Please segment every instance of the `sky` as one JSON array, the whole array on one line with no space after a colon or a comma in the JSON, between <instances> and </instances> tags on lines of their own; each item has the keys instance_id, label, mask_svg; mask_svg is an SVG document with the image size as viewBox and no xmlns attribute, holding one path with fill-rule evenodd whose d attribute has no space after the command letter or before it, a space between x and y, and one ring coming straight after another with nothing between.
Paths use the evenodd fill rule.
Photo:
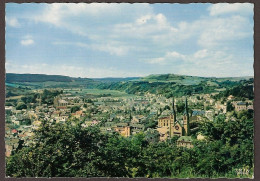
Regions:
<instances>
[{"instance_id":1,"label":"sky","mask_svg":"<svg viewBox=\"0 0 260 181\"><path fill-rule=\"evenodd\" d=\"M146 76L152 74L165 74L169 73L176 74L209 77L225 77L254 76L253 64L254 60L253 49L253 24L253 4L247 3L240 3L230 4L226 3L214 4L207 3L179 4L149 4L139 3L133 4L123 3L119 4L95 3L88 4L82 3L75 4L69 3L55 3L51 4L41 3L26 3L20 4L6 2L6 73L32 73L78 77L98 78L105 77L133 77Z\"/></svg>"}]
</instances>

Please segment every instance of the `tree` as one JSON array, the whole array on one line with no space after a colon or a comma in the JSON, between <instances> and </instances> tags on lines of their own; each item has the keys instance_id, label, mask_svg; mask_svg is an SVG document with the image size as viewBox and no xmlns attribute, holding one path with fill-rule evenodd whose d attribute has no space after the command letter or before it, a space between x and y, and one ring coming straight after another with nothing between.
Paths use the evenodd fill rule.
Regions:
<instances>
[{"instance_id":1,"label":"tree","mask_svg":"<svg viewBox=\"0 0 260 181\"><path fill-rule=\"evenodd\" d=\"M21 126L22 125L31 125L31 119L27 118L20 121Z\"/></svg>"},{"instance_id":2,"label":"tree","mask_svg":"<svg viewBox=\"0 0 260 181\"><path fill-rule=\"evenodd\" d=\"M60 123L52 124L46 119L41 120L42 124L35 134L32 140L35 143L26 147L21 147L21 142L18 150L14 154L7 158L6 171L7 176L18 177L123 177L176 177L180 178L193 177L215 177L234 176L233 170L237 168L253 168L253 129L254 124L253 119L239 119L235 121L226 121L225 116L219 116L213 121L205 121L200 128L200 132L208 138L202 142L198 140L193 142L194 148L190 149L176 146L176 142L179 137L174 137L164 142L157 142L159 134L156 130L150 129L145 133L139 133L126 138L117 133L107 134L102 134L97 126L85 128L81 125L85 122L77 119L70 119L65 123ZM246 116L241 114L242 118Z\"/></svg>"},{"instance_id":3,"label":"tree","mask_svg":"<svg viewBox=\"0 0 260 181\"><path fill-rule=\"evenodd\" d=\"M75 112L80 110L80 107L78 106L75 106L71 107L71 113L75 113Z\"/></svg>"},{"instance_id":4,"label":"tree","mask_svg":"<svg viewBox=\"0 0 260 181\"><path fill-rule=\"evenodd\" d=\"M235 109L232 103L230 102L232 101L228 101L227 104L227 111L230 112L234 110Z\"/></svg>"},{"instance_id":5,"label":"tree","mask_svg":"<svg viewBox=\"0 0 260 181\"><path fill-rule=\"evenodd\" d=\"M185 104L182 102L178 102L176 106L178 114L179 113L183 113L185 109Z\"/></svg>"},{"instance_id":6,"label":"tree","mask_svg":"<svg viewBox=\"0 0 260 181\"><path fill-rule=\"evenodd\" d=\"M166 105L164 108L164 110L170 110L171 108L170 109L169 105Z\"/></svg>"},{"instance_id":7,"label":"tree","mask_svg":"<svg viewBox=\"0 0 260 181\"><path fill-rule=\"evenodd\" d=\"M60 124L58 123L53 125L44 119L42 126L36 133L34 140L36 144L21 149L14 155L9 158L7 162L7 175L18 177L24 176L37 177L44 177L65 176L69 177L82 176L86 177L93 176L104 176L105 174L103 167L100 149L104 144L107 139L107 137L99 133L99 129L95 127L83 128L80 126L82 122L76 121L76 124L72 124L72 122L68 122L68 124Z\"/></svg>"},{"instance_id":8,"label":"tree","mask_svg":"<svg viewBox=\"0 0 260 181\"><path fill-rule=\"evenodd\" d=\"M205 109L208 110L212 109L211 108L208 104Z\"/></svg>"},{"instance_id":9,"label":"tree","mask_svg":"<svg viewBox=\"0 0 260 181\"><path fill-rule=\"evenodd\" d=\"M19 102L16 107L17 110L27 109L27 107L25 103L23 102Z\"/></svg>"},{"instance_id":10,"label":"tree","mask_svg":"<svg viewBox=\"0 0 260 181\"><path fill-rule=\"evenodd\" d=\"M44 90L41 96L42 102L42 103L50 105L53 104L54 98L60 94L62 94L63 91L61 90L62 91L56 90L50 90L44 89Z\"/></svg>"},{"instance_id":11,"label":"tree","mask_svg":"<svg viewBox=\"0 0 260 181\"><path fill-rule=\"evenodd\" d=\"M145 133L145 139L150 143L157 143L159 141L160 135L158 131L154 129L148 128L146 132Z\"/></svg>"}]
</instances>

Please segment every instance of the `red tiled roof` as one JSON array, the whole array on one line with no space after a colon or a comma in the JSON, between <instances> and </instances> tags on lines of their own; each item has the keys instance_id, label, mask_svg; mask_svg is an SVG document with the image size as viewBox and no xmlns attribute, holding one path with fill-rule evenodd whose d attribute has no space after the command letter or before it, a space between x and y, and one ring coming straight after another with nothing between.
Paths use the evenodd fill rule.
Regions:
<instances>
[{"instance_id":1,"label":"red tiled roof","mask_svg":"<svg viewBox=\"0 0 260 181\"><path fill-rule=\"evenodd\" d=\"M13 128L12 133L17 133L18 132L15 128L14 130Z\"/></svg>"}]
</instances>

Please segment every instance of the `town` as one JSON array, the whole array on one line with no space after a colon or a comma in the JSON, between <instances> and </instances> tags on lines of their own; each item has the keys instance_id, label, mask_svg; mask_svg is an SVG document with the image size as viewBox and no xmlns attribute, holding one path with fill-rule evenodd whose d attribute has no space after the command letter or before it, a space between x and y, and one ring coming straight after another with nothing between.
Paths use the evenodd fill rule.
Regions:
<instances>
[{"instance_id":1,"label":"town","mask_svg":"<svg viewBox=\"0 0 260 181\"><path fill-rule=\"evenodd\" d=\"M194 94L189 96L173 97L167 98L163 95L147 93L143 95L116 96L109 94L93 94L86 92L80 88L60 88L56 89L39 89L33 90L34 96L28 97L24 96L17 99L14 103L11 99L7 99L5 109L6 113L5 138L6 157L9 157L16 150L33 144L32 138L41 125L43 120L53 124L62 123L69 121L78 120L82 123L82 127L98 126L102 133L107 134L117 133L124 137L130 137L141 132L148 134L148 140L152 142L165 141L175 136L178 136L177 143L177 147L194 148L193 141L206 139L204 135L200 132L198 128L201 122L212 121L219 116L224 116L227 121L234 121L238 119L236 115L244 112L253 111L253 100L247 99L241 99L231 95L219 99L215 96L219 93L203 94Z\"/></svg>"}]
</instances>

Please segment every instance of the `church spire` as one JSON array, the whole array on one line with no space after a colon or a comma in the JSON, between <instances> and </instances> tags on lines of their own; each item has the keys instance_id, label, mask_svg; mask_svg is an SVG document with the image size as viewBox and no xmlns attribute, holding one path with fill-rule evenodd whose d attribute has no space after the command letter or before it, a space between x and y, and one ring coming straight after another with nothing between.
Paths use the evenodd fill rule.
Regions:
<instances>
[{"instance_id":1,"label":"church spire","mask_svg":"<svg viewBox=\"0 0 260 181\"><path fill-rule=\"evenodd\" d=\"M189 121L189 117L188 106L187 97L185 97L185 110L186 122L187 126L186 135L187 137L190 133L190 128Z\"/></svg>"},{"instance_id":2,"label":"church spire","mask_svg":"<svg viewBox=\"0 0 260 181\"><path fill-rule=\"evenodd\" d=\"M172 125L173 127L176 121L176 114L175 110L174 106L175 108L174 103L174 96L172 99L172 107L173 115L173 119L174 120L170 119L170 127L169 125L170 131L170 137L172 137ZM173 120L173 124L172 122Z\"/></svg>"},{"instance_id":3,"label":"church spire","mask_svg":"<svg viewBox=\"0 0 260 181\"><path fill-rule=\"evenodd\" d=\"M187 117L188 120L189 118L188 108L187 97L185 97L185 98L185 113Z\"/></svg>"},{"instance_id":4,"label":"church spire","mask_svg":"<svg viewBox=\"0 0 260 181\"><path fill-rule=\"evenodd\" d=\"M172 99L172 107L174 119L174 124L176 121L176 115L174 101L174 96Z\"/></svg>"}]
</instances>

